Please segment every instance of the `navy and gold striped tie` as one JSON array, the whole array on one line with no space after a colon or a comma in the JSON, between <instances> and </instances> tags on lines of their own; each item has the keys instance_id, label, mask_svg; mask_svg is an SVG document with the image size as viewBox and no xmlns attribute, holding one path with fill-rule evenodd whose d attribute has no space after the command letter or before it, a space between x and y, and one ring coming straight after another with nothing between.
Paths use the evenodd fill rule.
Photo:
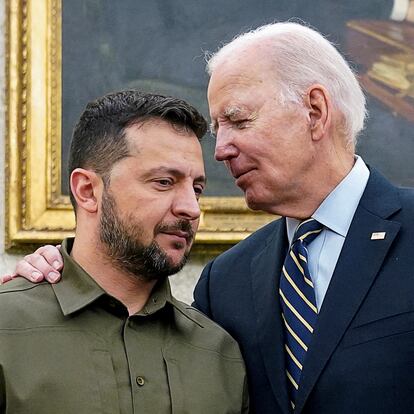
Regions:
<instances>
[{"instance_id":1,"label":"navy and gold striped tie","mask_svg":"<svg viewBox=\"0 0 414 414\"><path fill-rule=\"evenodd\" d=\"M307 245L313 241L322 230L323 226L314 219L309 219L300 223L297 228L290 248L283 265L279 291L282 311L282 316L285 327L285 337L286 371L288 388L292 406L294 408L302 370L308 348L311 341L318 314L315 297L314 286L309 271Z\"/></svg>"}]
</instances>

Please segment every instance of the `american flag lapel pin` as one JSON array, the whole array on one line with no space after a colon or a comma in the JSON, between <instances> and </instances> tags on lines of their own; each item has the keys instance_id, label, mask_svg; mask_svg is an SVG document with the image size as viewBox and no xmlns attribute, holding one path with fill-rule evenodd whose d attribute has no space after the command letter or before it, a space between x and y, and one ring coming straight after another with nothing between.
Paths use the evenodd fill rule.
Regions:
<instances>
[{"instance_id":1,"label":"american flag lapel pin","mask_svg":"<svg viewBox=\"0 0 414 414\"><path fill-rule=\"evenodd\" d=\"M386 236L386 232L373 232L371 235L371 240L384 240Z\"/></svg>"}]
</instances>

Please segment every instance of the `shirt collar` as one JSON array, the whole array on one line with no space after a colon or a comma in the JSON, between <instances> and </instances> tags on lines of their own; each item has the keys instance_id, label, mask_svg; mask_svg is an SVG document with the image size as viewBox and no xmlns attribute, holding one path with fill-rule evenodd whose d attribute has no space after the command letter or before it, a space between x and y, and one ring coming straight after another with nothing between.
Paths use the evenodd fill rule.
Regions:
<instances>
[{"instance_id":1,"label":"shirt collar","mask_svg":"<svg viewBox=\"0 0 414 414\"><path fill-rule=\"evenodd\" d=\"M74 238L67 238L62 243L61 252L64 262L64 266L62 274L62 278L60 282L52 285L56 297L63 313L66 316L84 308L107 294L94 280L70 255L72 249ZM166 278L155 286L145 306L137 315L150 315L165 307L166 303L174 303L168 279Z\"/></svg>"},{"instance_id":2,"label":"shirt collar","mask_svg":"<svg viewBox=\"0 0 414 414\"><path fill-rule=\"evenodd\" d=\"M137 315L151 315L165 307L167 303L175 305L171 292L170 284L168 278L165 278L157 284L152 291L150 296L147 302L143 308Z\"/></svg>"},{"instance_id":3,"label":"shirt collar","mask_svg":"<svg viewBox=\"0 0 414 414\"><path fill-rule=\"evenodd\" d=\"M325 199L312 216L316 220L326 227L344 237L345 237L348 231L354 215L366 186L370 174L368 168L360 156L355 156L356 161L352 169L347 175L334 189ZM300 221L294 218L286 217L288 239L291 244L296 228Z\"/></svg>"}]
</instances>

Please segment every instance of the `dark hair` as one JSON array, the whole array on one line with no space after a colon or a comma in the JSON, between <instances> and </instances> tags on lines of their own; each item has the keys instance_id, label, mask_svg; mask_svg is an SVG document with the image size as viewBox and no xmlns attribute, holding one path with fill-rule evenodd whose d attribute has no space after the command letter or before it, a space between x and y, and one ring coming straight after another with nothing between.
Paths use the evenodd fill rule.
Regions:
<instances>
[{"instance_id":1,"label":"dark hair","mask_svg":"<svg viewBox=\"0 0 414 414\"><path fill-rule=\"evenodd\" d=\"M178 128L194 132L199 141L207 131L207 124L204 118L194 107L182 100L157 94L144 93L134 90L128 90L108 94L92 102L88 103L74 130L70 149L68 170L70 175L75 168L89 168L101 175L104 181L108 179L110 171L114 163L129 155L128 143L126 139L125 129L129 126L153 119L161 119ZM76 201L70 191L71 202L76 211Z\"/></svg>"}]
</instances>

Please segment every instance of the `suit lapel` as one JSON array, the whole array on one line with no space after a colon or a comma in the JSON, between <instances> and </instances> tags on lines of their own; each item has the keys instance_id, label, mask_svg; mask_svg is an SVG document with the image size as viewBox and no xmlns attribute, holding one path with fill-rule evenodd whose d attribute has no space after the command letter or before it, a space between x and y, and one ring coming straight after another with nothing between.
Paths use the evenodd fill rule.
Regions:
<instances>
[{"instance_id":1,"label":"suit lapel","mask_svg":"<svg viewBox=\"0 0 414 414\"><path fill-rule=\"evenodd\" d=\"M308 397L328 361L358 310L373 283L390 248L400 228L400 224L383 218L389 216L400 208L396 189L373 171L350 228L321 309L311 346L308 352L301 379L295 413L301 412ZM376 232L386 232L386 237L382 240L371 240L371 235Z\"/></svg>"},{"instance_id":2,"label":"suit lapel","mask_svg":"<svg viewBox=\"0 0 414 414\"><path fill-rule=\"evenodd\" d=\"M276 224L274 233L268 240L263 250L253 259L251 268L253 299L257 324L257 336L259 343L267 374L274 394L283 413L289 413L289 402L286 385L283 330L279 303L278 288L280 274L287 248L286 223L283 218Z\"/></svg>"}]
</instances>

